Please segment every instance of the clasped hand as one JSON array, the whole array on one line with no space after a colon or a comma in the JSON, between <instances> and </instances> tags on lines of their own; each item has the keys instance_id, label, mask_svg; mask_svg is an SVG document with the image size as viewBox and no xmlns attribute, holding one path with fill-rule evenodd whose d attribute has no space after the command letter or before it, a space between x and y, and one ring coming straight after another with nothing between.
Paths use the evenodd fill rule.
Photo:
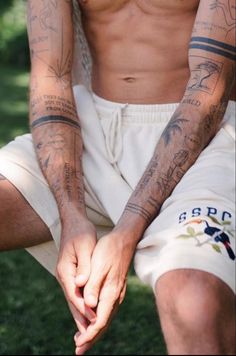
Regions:
<instances>
[{"instance_id":1,"label":"clasped hand","mask_svg":"<svg viewBox=\"0 0 236 356\"><path fill-rule=\"evenodd\" d=\"M102 237L96 243L96 234L94 226L89 222L81 230L81 224L77 231L69 232L63 231L69 235L62 240L57 269L57 278L63 289L71 311L79 331L75 334L76 354L81 355L92 346L95 341L101 336L108 326L118 307L124 299L126 288L126 282L128 270L133 256L134 248L128 245L123 237L114 231Z\"/></svg>"}]
</instances>

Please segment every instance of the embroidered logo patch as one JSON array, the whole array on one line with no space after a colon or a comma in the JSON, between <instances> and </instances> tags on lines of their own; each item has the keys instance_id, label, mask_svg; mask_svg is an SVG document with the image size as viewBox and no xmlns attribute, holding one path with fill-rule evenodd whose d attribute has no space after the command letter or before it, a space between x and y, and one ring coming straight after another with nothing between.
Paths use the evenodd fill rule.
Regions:
<instances>
[{"instance_id":1,"label":"embroidered logo patch","mask_svg":"<svg viewBox=\"0 0 236 356\"><path fill-rule=\"evenodd\" d=\"M187 239L192 238L196 240L196 246L200 247L206 244L210 244L215 251L222 254L222 247L227 251L228 256L231 260L235 260L235 256L234 252L231 247L230 242L229 235L234 236L233 231L225 229L227 228L225 227L231 223L226 221L219 223L218 220L212 217L209 217L214 223L219 225L220 227L211 226L207 220L200 218L194 219L189 221L184 225L195 224L203 224L203 231L197 231L191 226L187 226L186 234L181 234L176 238ZM204 235L210 236L202 242L200 236Z\"/></svg>"}]
</instances>

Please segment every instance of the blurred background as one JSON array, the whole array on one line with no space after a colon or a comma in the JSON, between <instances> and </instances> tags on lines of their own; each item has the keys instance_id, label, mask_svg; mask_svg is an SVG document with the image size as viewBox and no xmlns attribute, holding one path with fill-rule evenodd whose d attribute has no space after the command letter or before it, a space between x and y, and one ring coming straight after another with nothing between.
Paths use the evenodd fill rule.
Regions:
<instances>
[{"instance_id":1,"label":"blurred background","mask_svg":"<svg viewBox=\"0 0 236 356\"><path fill-rule=\"evenodd\" d=\"M73 336L76 329L62 292L55 279L50 275L29 255L24 251L12 251L0 253L0 355L74 355L74 349ZM30 65L26 27L26 0L0 0L0 147L4 145L18 135L28 132L28 86ZM131 268L128 280L128 287L126 297L117 314L103 338L86 354L91 355L165 355L166 353L158 319L156 315L156 309L152 292L150 288L141 284Z\"/></svg>"},{"instance_id":2,"label":"blurred background","mask_svg":"<svg viewBox=\"0 0 236 356\"><path fill-rule=\"evenodd\" d=\"M26 0L0 0L0 86L0 147L17 135L19 135L28 130L27 113L28 109L27 98L27 93L29 65L29 57L27 37L26 26L26 14L25 12Z\"/></svg>"}]
</instances>

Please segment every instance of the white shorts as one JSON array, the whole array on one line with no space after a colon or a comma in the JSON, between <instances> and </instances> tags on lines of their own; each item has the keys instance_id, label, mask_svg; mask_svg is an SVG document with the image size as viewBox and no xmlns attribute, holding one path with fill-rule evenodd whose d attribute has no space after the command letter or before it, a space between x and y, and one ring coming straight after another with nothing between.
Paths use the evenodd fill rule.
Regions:
<instances>
[{"instance_id":1,"label":"white shorts","mask_svg":"<svg viewBox=\"0 0 236 356\"><path fill-rule=\"evenodd\" d=\"M134 263L136 272L140 279L154 288L158 277L169 271L179 269L197 269L213 274L225 282L235 292L235 213L234 185L235 179L235 140L234 136L235 102L229 102L221 128L215 137L184 176L164 204L159 215L152 223L137 246ZM86 205L89 218L97 227L98 235L101 236L111 230L118 220L131 194L143 173L154 152L156 144L178 104L144 105L122 104L110 102L88 92L83 85L73 87L78 112L81 122L84 146L83 163ZM56 202L39 168L32 143L31 134L18 137L0 150L0 172L18 189L49 228L54 241L49 242L27 249L45 268L54 274L60 240L61 226Z\"/></svg>"}]
</instances>

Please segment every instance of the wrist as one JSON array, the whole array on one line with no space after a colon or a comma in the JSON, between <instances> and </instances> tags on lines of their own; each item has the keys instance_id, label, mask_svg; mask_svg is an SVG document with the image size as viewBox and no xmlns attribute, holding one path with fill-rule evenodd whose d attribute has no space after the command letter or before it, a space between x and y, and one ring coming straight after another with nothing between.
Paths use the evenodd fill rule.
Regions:
<instances>
[{"instance_id":1,"label":"wrist","mask_svg":"<svg viewBox=\"0 0 236 356\"><path fill-rule=\"evenodd\" d=\"M70 204L68 204L60 210L60 215L61 223L63 227L77 223L82 223L88 220L88 219L85 207L79 207L72 203Z\"/></svg>"},{"instance_id":2,"label":"wrist","mask_svg":"<svg viewBox=\"0 0 236 356\"><path fill-rule=\"evenodd\" d=\"M126 217L128 216L123 215L120 219L115 227L114 226L113 232L117 235L118 235L120 240L123 245L128 247L135 248L137 244L140 240L142 237L143 233L145 229L142 223L140 220L136 221L133 219Z\"/></svg>"}]
</instances>

